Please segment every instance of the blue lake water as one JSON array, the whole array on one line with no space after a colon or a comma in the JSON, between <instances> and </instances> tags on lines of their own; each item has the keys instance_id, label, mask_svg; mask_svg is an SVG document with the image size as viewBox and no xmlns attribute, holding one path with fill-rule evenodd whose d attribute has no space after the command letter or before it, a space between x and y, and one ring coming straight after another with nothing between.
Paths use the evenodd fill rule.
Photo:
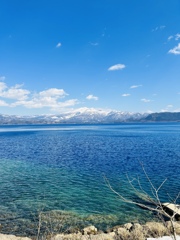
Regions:
<instances>
[{"instance_id":1,"label":"blue lake water","mask_svg":"<svg viewBox=\"0 0 180 240\"><path fill-rule=\"evenodd\" d=\"M150 191L149 185L148 185L140 163L143 162L145 169L156 188L167 178L167 180L159 193L163 203L169 200L170 195L173 199L180 190L180 123L165 123L163 124L131 124L109 125L52 125L0 126L0 221L2 232L14 233L22 235L31 235L35 234L38 227L38 213L44 213L53 214L54 218L58 218L70 225L81 227L91 224L95 224L98 228L103 229L131 221L146 221L153 218L153 214L136 206L121 202L118 198L108 187L103 177L106 176L114 189L121 193L124 196L137 201L141 201L129 186L127 181L126 174L133 178L138 176L144 189ZM60 230L63 226L58 226Z\"/></svg>"}]
</instances>

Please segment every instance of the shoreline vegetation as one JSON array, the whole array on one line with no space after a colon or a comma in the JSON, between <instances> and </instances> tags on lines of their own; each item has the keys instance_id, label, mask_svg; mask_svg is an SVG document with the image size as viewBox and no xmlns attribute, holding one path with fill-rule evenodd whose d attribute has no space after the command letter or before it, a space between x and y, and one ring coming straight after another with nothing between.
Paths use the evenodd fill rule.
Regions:
<instances>
[{"instance_id":1,"label":"shoreline vegetation","mask_svg":"<svg viewBox=\"0 0 180 240\"><path fill-rule=\"evenodd\" d=\"M111 228L104 231L98 230L95 226L91 225L86 227L82 229L69 229L69 231L63 233L59 233L59 234L51 232L52 229L48 229L47 233L41 233L41 229L40 227L41 223L39 221L39 226L37 230L37 235L33 236L25 237L12 235L4 234L0 232L0 239L3 240L138 240L155 239L160 238L164 236L170 236L165 239L173 239L173 237L169 238L173 235L172 232L170 220L165 222L146 222L145 224L133 223L127 223L123 225L119 225ZM180 221L176 221L175 224L176 233L179 240L180 230Z\"/></svg>"}]
</instances>

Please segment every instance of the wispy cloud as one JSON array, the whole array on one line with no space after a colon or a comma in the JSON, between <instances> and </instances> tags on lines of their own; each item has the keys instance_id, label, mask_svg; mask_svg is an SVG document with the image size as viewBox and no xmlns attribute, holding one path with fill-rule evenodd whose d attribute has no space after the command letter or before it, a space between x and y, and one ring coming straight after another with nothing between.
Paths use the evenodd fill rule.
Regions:
<instances>
[{"instance_id":1,"label":"wispy cloud","mask_svg":"<svg viewBox=\"0 0 180 240\"><path fill-rule=\"evenodd\" d=\"M180 34L178 32L175 36L175 40L178 41L180 38Z\"/></svg>"},{"instance_id":2,"label":"wispy cloud","mask_svg":"<svg viewBox=\"0 0 180 240\"><path fill-rule=\"evenodd\" d=\"M60 48L62 45L60 42L56 45L56 48Z\"/></svg>"},{"instance_id":3,"label":"wispy cloud","mask_svg":"<svg viewBox=\"0 0 180 240\"><path fill-rule=\"evenodd\" d=\"M122 94L122 97L127 97L131 95L132 94L124 93L126 94Z\"/></svg>"},{"instance_id":4,"label":"wispy cloud","mask_svg":"<svg viewBox=\"0 0 180 240\"><path fill-rule=\"evenodd\" d=\"M114 65L108 68L108 72L109 71L121 70L124 69L126 66L124 64L118 64Z\"/></svg>"},{"instance_id":5,"label":"wispy cloud","mask_svg":"<svg viewBox=\"0 0 180 240\"><path fill-rule=\"evenodd\" d=\"M99 98L96 96L90 94L90 95L87 96L86 99L91 100L96 100L96 102Z\"/></svg>"},{"instance_id":6,"label":"wispy cloud","mask_svg":"<svg viewBox=\"0 0 180 240\"><path fill-rule=\"evenodd\" d=\"M98 46L100 44L97 42L90 42L90 45L94 46Z\"/></svg>"},{"instance_id":7,"label":"wispy cloud","mask_svg":"<svg viewBox=\"0 0 180 240\"><path fill-rule=\"evenodd\" d=\"M172 108L173 106L174 105L170 104L165 107L167 108Z\"/></svg>"},{"instance_id":8,"label":"wispy cloud","mask_svg":"<svg viewBox=\"0 0 180 240\"><path fill-rule=\"evenodd\" d=\"M152 32L160 30L162 30L167 26L164 25L162 25L157 27L153 29L152 28Z\"/></svg>"},{"instance_id":9,"label":"wispy cloud","mask_svg":"<svg viewBox=\"0 0 180 240\"><path fill-rule=\"evenodd\" d=\"M180 38L180 33L178 33L174 35L170 35L167 40L169 41L173 39L175 39L177 42Z\"/></svg>"},{"instance_id":10,"label":"wispy cloud","mask_svg":"<svg viewBox=\"0 0 180 240\"><path fill-rule=\"evenodd\" d=\"M162 25L159 27L161 31L163 29L167 26L164 25Z\"/></svg>"},{"instance_id":11,"label":"wispy cloud","mask_svg":"<svg viewBox=\"0 0 180 240\"><path fill-rule=\"evenodd\" d=\"M171 111L172 112L173 105L171 104L167 105L164 109L161 109L161 112L167 112ZM174 112L174 111L173 110L173 112Z\"/></svg>"},{"instance_id":12,"label":"wispy cloud","mask_svg":"<svg viewBox=\"0 0 180 240\"><path fill-rule=\"evenodd\" d=\"M141 101L147 103L152 101L152 100L144 98L142 98Z\"/></svg>"},{"instance_id":13,"label":"wispy cloud","mask_svg":"<svg viewBox=\"0 0 180 240\"><path fill-rule=\"evenodd\" d=\"M142 87L142 85L133 85L129 88L132 89Z\"/></svg>"},{"instance_id":14,"label":"wispy cloud","mask_svg":"<svg viewBox=\"0 0 180 240\"><path fill-rule=\"evenodd\" d=\"M174 54L175 55L179 55L180 53L180 42L177 46L172 49L170 49L168 53Z\"/></svg>"},{"instance_id":15,"label":"wispy cloud","mask_svg":"<svg viewBox=\"0 0 180 240\"><path fill-rule=\"evenodd\" d=\"M172 35L168 37L168 41L169 41L174 38Z\"/></svg>"}]
</instances>

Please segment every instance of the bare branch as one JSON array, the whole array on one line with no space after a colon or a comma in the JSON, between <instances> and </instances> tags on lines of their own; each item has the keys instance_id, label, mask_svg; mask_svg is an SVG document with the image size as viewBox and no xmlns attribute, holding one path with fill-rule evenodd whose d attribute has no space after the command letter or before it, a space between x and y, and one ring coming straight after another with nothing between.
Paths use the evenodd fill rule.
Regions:
<instances>
[{"instance_id":1,"label":"bare branch","mask_svg":"<svg viewBox=\"0 0 180 240\"><path fill-rule=\"evenodd\" d=\"M110 190L118 196L121 201L139 206L140 207L157 213L160 217L162 221L164 221L162 217L163 216L165 216L170 220L172 229L172 234L174 239L176 240L176 232L174 224L174 220L177 213L179 209L178 208L175 204L176 202L180 197L180 193L179 191L175 199L171 202L175 205L172 214L166 211L166 206L167 208L170 203L165 204L162 204L159 196L159 192L167 180L167 178L156 188L149 177L146 171L142 162L140 162L143 171L148 183L150 184L150 189L153 197L150 196L143 188L140 181L139 177L130 179L127 173L126 175L129 185L133 190L136 195L147 203L141 203L137 201L134 201L124 196L113 188L107 178L104 175L104 179L106 183ZM148 205L147 202L150 203L155 206L153 207ZM137 181L137 185L133 183ZM172 198L168 195L171 199L172 201Z\"/></svg>"}]
</instances>

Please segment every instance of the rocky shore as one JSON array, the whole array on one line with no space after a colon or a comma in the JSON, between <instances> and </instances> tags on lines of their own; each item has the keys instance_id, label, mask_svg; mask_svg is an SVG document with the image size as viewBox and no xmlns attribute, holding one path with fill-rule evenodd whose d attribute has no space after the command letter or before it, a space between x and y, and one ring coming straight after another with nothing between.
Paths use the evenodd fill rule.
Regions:
<instances>
[{"instance_id":1,"label":"rocky shore","mask_svg":"<svg viewBox=\"0 0 180 240\"><path fill-rule=\"evenodd\" d=\"M142 225L138 223L129 223L122 225L113 227L106 232L98 231L98 229L94 226L90 226L86 227L80 231L79 231L72 233L67 234L63 233L54 235L49 233L49 235L43 236L37 237L39 236L33 237L20 237L13 235L0 234L0 240L56 240L135 240L158 239L159 237L168 236L169 236L169 237L159 238L161 239L173 239L170 237L171 233L171 223L168 221L164 223L165 224L158 222L147 222L146 224ZM180 235L180 222L175 222L175 227L177 235ZM178 236L177 239L180 239L180 236Z\"/></svg>"}]
</instances>

